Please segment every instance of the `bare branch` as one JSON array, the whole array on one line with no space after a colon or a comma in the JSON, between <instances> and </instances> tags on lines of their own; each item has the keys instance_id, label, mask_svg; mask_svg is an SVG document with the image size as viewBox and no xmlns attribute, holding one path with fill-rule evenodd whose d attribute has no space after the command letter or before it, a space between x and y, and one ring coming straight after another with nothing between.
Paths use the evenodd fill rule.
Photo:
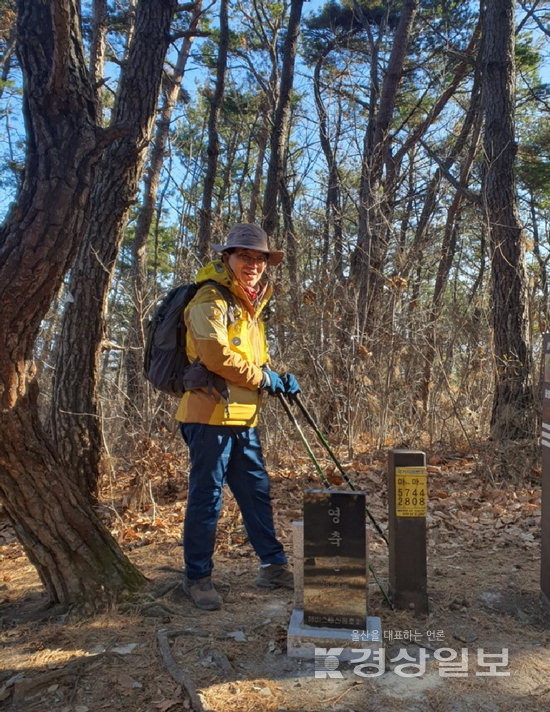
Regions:
<instances>
[{"instance_id":1,"label":"bare branch","mask_svg":"<svg viewBox=\"0 0 550 712\"><path fill-rule=\"evenodd\" d=\"M515 34L518 35L521 31L531 16L538 23L537 19L534 16L535 11L540 3L540 0L535 0L532 5L529 9L526 7L526 3L520 0L519 4L526 12L526 14L516 27ZM548 31L542 28L540 28L546 33Z\"/></svg>"},{"instance_id":2,"label":"bare branch","mask_svg":"<svg viewBox=\"0 0 550 712\"><path fill-rule=\"evenodd\" d=\"M194 30L196 31L188 30L182 30L182 31L174 33L171 35L170 39L172 42L183 38L206 37L210 37L213 33L209 31L204 31Z\"/></svg>"},{"instance_id":3,"label":"bare branch","mask_svg":"<svg viewBox=\"0 0 550 712\"><path fill-rule=\"evenodd\" d=\"M481 206L481 195L463 186L460 180L453 175L448 168L445 161L441 158L427 145L423 139L419 138L418 140L430 158L437 163L443 176L461 193L471 202L476 205Z\"/></svg>"}]
</instances>

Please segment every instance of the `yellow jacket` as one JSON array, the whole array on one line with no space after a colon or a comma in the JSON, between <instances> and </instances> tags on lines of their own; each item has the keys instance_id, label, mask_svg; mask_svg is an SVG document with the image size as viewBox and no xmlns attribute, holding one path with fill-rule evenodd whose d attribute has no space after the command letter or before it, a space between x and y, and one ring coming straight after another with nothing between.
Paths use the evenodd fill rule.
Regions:
<instances>
[{"instance_id":1,"label":"yellow jacket","mask_svg":"<svg viewBox=\"0 0 550 712\"><path fill-rule=\"evenodd\" d=\"M215 390L203 388L185 392L180 402L175 418L181 422L253 427L257 424L261 395L259 388L263 377L261 367L269 360L264 325L260 315L272 293L272 288L268 285L258 303L254 306L232 273L221 260L213 260L198 271L196 282L212 280L228 288L234 297L234 305L228 305L227 301L211 283L200 288L184 311L184 318L187 329L186 336L186 351L191 364L197 359L210 371L222 377L227 385L228 398L224 398Z\"/></svg>"}]
</instances>

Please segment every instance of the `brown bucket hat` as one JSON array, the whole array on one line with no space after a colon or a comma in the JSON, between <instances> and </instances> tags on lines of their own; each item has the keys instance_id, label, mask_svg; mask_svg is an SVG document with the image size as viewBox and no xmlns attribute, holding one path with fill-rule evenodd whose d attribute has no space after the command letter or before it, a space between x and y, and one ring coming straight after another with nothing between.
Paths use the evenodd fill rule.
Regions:
<instances>
[{"instance_id":1,"label":"brown bucket hat","mask_svg":"<svg viewBox=\"0 0 550 712\"><path fill-rule=\"evenodd\" d=\"M268 255L268 264L274 266L280 263L284 256L284 252L279 250L270 250L268 246L268 238L266 232L260 227L253 224L245 223L240 223L233 226L228 233L225 245L215 244L211 245L212 250L216 252L222 252L239 247L265 253Z\"/></svg>"}]
</instances>

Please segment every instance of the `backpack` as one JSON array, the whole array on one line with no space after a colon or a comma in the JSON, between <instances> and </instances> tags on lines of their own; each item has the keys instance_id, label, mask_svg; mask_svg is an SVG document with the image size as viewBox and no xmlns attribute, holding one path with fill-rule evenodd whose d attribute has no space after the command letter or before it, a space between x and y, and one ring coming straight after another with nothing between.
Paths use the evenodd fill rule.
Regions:
<instances>
[{"instance_id":1,"label":"backpack","mask_svg":"<svg viewBox=\"0 0 550 712\"><path fill-rule=\"evenodd\" d=\"M203 282L183 284L173 288L163 297L146 327L146 334L143 363L144 377L158 390L168 394L181 397L186 390L185 383L185 376L190 364L185 347L187 329L182 315L183 311L197 292L199 288L206 284L212 284L230 305L235 302L229 289L211 279ZM202 366L206 373L211 374Z\"/></svg>"}]
</instances>

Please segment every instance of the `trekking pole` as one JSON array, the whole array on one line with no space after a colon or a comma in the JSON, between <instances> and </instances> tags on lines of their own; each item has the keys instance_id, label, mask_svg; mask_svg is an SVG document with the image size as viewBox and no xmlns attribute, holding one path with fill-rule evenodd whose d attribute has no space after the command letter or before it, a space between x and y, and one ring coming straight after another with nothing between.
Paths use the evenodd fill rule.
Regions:
<instances>
[{"instance_id":1,"label":"trekking pole","mask_svg":"<svg viewBox=\"0 0 550 712\"><path fill-rule=\"evenodd\" d=\"M315 421L304 405L298 393L290 395L291 400L296 402L307 421L314 431L338 469L343 478L352 490L356 489L343 468L326 439L320 430ZM389 546L388 540L380 526L367 507L366 512L378 533Z\"/></svg>"},{"instance_id":2,"label":"trekking pole","mask_svg":"<svg viewBox=\"0 0 550 712\"><path fill-rule=\"evenodd\" d=\"M296 418L290 408L283 394L278 394L279 400L293 425L294 425L309 455L312 460L321 479L326 488L330 488L330 483L324 474ZM392 610L395 610L393 603L379 581L371 564L369 562L368 567L385 600ZM382 536L387 544L387 539L381 531ZM372 515L366 510L372 520ZM350 482L351 489L353 489Z\"/></svg>"},{"instance_id":3,"label":"trekking pole","mask_svg":"<svg viewBox=\"0 0 550 712\"><path fill-rule=\"evenodd\" d=\"M388 593L385 590L381 584L374 570L370 563L368 566L369 570L373 576L374 579L386 602L389 606L391 610L395 610L394 604L389 597Z\"/></svg>"},{"instance_id":4,"label":"trekking pole","mask_svg":"<svg viewBox=\"0 0 550 712\"><path fill-rule=\"evenodd\" d=\"M324 474L297 420L294 414L291 410L287 402L282 394L278 394L278 397L289 418L295 427L309 455L312 460L317 471L325 487L330 487L330 483Z\"/></svg>"}]
</instances>

